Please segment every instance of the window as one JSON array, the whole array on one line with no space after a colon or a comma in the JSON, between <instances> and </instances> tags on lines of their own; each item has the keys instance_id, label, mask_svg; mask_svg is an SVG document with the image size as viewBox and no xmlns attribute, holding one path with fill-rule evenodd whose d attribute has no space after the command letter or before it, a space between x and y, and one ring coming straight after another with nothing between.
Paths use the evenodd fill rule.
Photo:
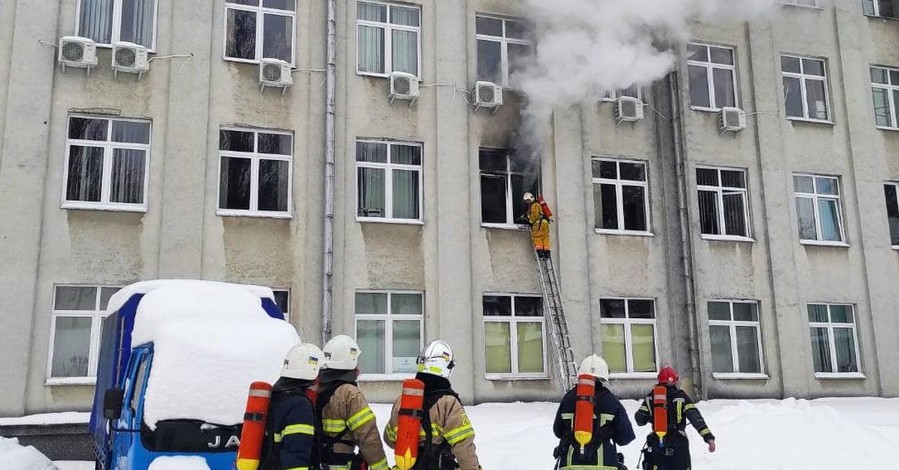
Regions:
<instances>
[{"instance_id":1,"label":"window","mask_svg":"<svg viewBox=\"0 0 899 470\"><path fill-rule=\"evenodd\" d=\"M872 16L876 17L896 19L899 12L899 2L896 0L863 0L863 11L866 16Z\"/></svg>"},{"instance_id":2,"label":"window","mask_svg":"<svg viewBox=\"0 0 899 470\"><path fill-rule=\"evenodd\" d=\"M592 164L595 229L610 231L649 233L649 205L646 166L643 162L603 159L593 159Z\"/></svg>"},{"instance_id":3,"label":"window","mask_svg":"<svg viewBox=\"0 0 899 470\"><path fill-rule=\"evenodd\" d=\"M797 174L793 176L800 240L811 241L833 242L844 243L843 224L841 211L839 181L836 177Z\"/></svg>"},{"instance_id":4,"label":"window","mask_svg":"<svg viewBox=\"0 0 899 470\"><path fill-rule=\"evenodd\" d=\"M884 188L891 245L895 248L899 249L899 183L885 183Z\"/></svg>"},{"instance_id":5,"label":"window","mask_svg":"<svg viewBox=\"0 0 899 470\"><path fill-rule=\"evenodd\" d=\"M546 377L544 322L542 300L539 296L495 294L483 295L483 311L485 326L486 374L499 378L506 376L525 377Z\"/></svg>"},{"instance_id":6,"label":"window","mask_svg":"<svg viewBox=\"0 0 899 470\"><path fill-rule=\"evenodd\" d=\"M539 161L532 161L524 157L511 153L507 150L482 148L479 152L479 157L482 225L511 225L515 223L515 219L524 212L522 197L527 191L538 195L539 181Z\"/></svg>"},{"instance_id":7,"label":"window","mask_svg":"<svg viewBox=\"0 0 899 470\"><path fill-rule=\"evenodd\" d=\"M507 87L511 86L511 78L516 71L520 69L524 60L533 54L533 44L529 39L528 28L523 22L514 20L502 19L478 15L476 21L477 57L477 74L478 80L489 81Z\"/></svg>"},{"instance_id":8,"label":"window","mask_svg":"<svg viewBox=\"0 0 899 470\"><path fill-rule=\"evenodd\" d=\"M811 342L815 373L859 373L858 349L856 327L853 305L840 304L808 304L808 311L809 324L811 329Z\"/></svg>"},{"instance_id":9,"label":"window","mask_svg":"<svg viewBox=\"0 0 899 470\"><path fill-rule=\"evenodd\" d=\"M260 131L229 129L221 129L220 134L220 169L218 215L250 215L280 217L290 217L291 205L292 159L293 143L291 134L277 131Z\"/></svg>"},{"instance_id":10,"label":"window","mask_svg":"<svg viewBox=\"0 0 899 470\"><path fill-rule=\"evenodd\" d=\"M614 91L607 92L604 97L602 101L616 101L620 97L629 97L641 100L642 102L642 88L637 85L632 85L631 87Z\"/></svg>"},{"instance_id":11,"label":"window","mask_svg":"<svg viewBox=\"0 0 899 470\"><path fill-rule=\"evenodd\" d=\"M359 360L359 367L362 373L385 375L417 372L417 356L422 348L423 293L419 292L360 292L355 294L355 317L356 339L363 352Z\"/></svg>"},{"instance_id":12,"label":"window","mask_svg":"<svg viewBox=\"0 0 899 470\"><path fill-rule=\"evenodd\" d=\"M746 174L744 170L716 168L697 168L697 179L701 232L705 235L748 238L750 234L749 227L749 215L747 199L747 193Z\"/></svg>"},{"instance_id":13,"label":"window","mask_svg":"<svg viewBox=\"0 0 899 470\"><path fill-rule=\"evenodd\" d=\"M698 44L687 44L687 60L691 103L692 107L718 110L723 107L736 107L738 102L736 87L736 73L734 49L727 47L721 47Z\"/></svg>"},{"instance_id":14,"label":"window","mask_svg":"<svg viewBox=\"0 0 899 470\"><path fill-rule=\"evenodd\" d=\"M156 0L80 0L77 5L76 18L76 35L89 38L102 45L111 45L120 41L132 42L143 46L151 50L155 49L156 10L157 4Z\"/></svg>"},{"instance_id":15,"label":"window","mask_svg":"<svg viewBox=\"0 0 899 470\"><path fill-rule=\"evenodd\" d=\"M792 56L782 55L781 60L786 113L788 117L820 121L826 121L830 119L828 108L828 90L824 60Z\"/></svg>"},{"instance_id":16,"label":"window","mask_svg":"<svg viewBox=\"0 0 899 470\"><path fill-rule=\"evenodd\" d=\"M756 301L710 301L708 305L709 327L713 365L713 372L720 373L748 373L759 374L763 373L758 305Z\"/></svg>"},{"instance_id":17,"label":"window","mask_svg":"<svg viewBox=\"0 0 899 470\"><path fill-rule=\"evenodd\" d=\"M101 326L109 298L121 288L109 286L91 286L57 285L54 290L53 309L51 319L51 350L48 375L49 381L57 383L84 383L93 380L96 374Z\"/></svg>"},{"instance_id":18,"label":"window","mask_svg":"<svg viewBox=\"0 0 899 470\"><path fill-rule=\"evenodd\" d=\"M357 6L357 74L384 76L395 71L408 73L420 77L420 8L390 4L358 1Z\"/></svg>"},{"instance_id":19,"label":"window","mask_svg":"<svg viewBox=\"0 0 899 470\"><path fill-rule=\"evenodd\" d=\"M657 371L655 332L656 321L654 309L654 301L650 299L620 299L608 298L600 300L602 351L612 373L653 373Z\"/></svg>"},{"instance_id":20,"label":"window","mask_svg":"<svg viewBox=\"0 0 899 470\"><path fill-rule=\"evenodd\" d=\"M295 40L296 9L295 0L225 0L225 59L248 62L257 62L263 58L283 60L293 65L295 60L294 44Z\"/></svg>"},{"instance_id":21,"label":"window","mask_svg":"<svg viewBox=\"0 0 899 470\"><path fill-rule=\"evenodd\" d=\"M421 181L422 165L422 148L420 144L367 141L359 141L356 145L357 191L357 219L374 220L422 220L420 211L422 195Z\"/></svg>"},{"instance_id":22,"label":"window","mask_svg":"<svg viewBox=\"0 0 899 470\"><path fill-rule=\"evenodd\" d=\"M283 313L285 321L289 321L290 303L290 289L273 289L274 299L275 303L279 309Z\"/></svg>"},{"instance_id":23,"label":"window","mask_svg":"<svg viewBox=\"0 0 899 470\"><path fill-rule=\"evenodd\" d=\"M810 6L814 7L817 6L817 0L781 0L781 3L790 5L805 6Z\"/></svg>"},{"instance_id":24,"label":"window","mask_svg":"<svg viewBox=\"0 0 899 470\"><path fill-rule=\"evenodd\" d=\"M899 130L899 110L896 109L899 104L899 70L880 67L871 67L871 71L872 91L874 103L875 119L876 126L886 128L896 129Z\"/></svg>"},{"instance_id":25,"label":"window","mask_svg":"<svg viewBox=\"0 0 899 470\"><path fill-rule=\"evenodd\" d=\"M150 145L151 125L148 121L81 116L70 116L68 123L65 169L66 178L62 208L110 209L143 211L147 208L146 195Z\"/></svg>"}]
</instances>

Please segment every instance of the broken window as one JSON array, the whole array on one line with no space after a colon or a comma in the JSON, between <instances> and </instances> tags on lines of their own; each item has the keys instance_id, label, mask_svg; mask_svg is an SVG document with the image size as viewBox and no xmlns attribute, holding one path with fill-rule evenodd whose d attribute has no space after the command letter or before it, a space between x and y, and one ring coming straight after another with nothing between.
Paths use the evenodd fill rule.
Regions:
<instances>
[{"instance_id":1,"label":"broken window","mask_svg":"<svg viewBox=\"0 0 899 470\"><path fill-rule=\"evenodd\" d=\"M649 233L649 204L646 162L595 158L592 162L595 225L596 229L608 231Z\"/></svg>"},{"instance_id":2,"label":"broken window","mask_svg":"<svg viewBox=\"0 0 899 470\"><path fill-rule=\"evenodd\" d=\"M479 159L481 194L481 218L482 224L512 225L516 223L516 219L525 212L522 196L527 192L537 195L539 187L539 160L533 161L527 158L516 155L504 149L488 149L482 148L479 152Z\"/></svg>"},{"instance_id":3,"label":"broken window","mask_svg":"<svg viewBox=\"0 0 899 470\"><path fill-rule=\"evenodd\" d=\"M735 56L733 48L698 44L687 44L687 60L691 103L692 107L717 110L723 107L737 107L736 75Z\"/></svg>"},{"instance_id":4,"label":"broken window","mask_svg":"<svg viewBox=\"0 0 899 470\"><path fill-rule=\"evenodd\" d=\"M294 45L296 18L296 9L295 0L226 0L225 7L226 25L225 58L231 60L256 62L262 59L279 59L294 65Z\"/></svg>"},{"instance_id":5,"label":"broken window","mask_svg":"<svg viewBox=\"0 0 899 470\"><path fill-rule=\"evenodd\" d=\"M700 216L701 234L708 235L730 237L749 237L749 214L747 196L746 174L744 170L717 168L697 168L697 182Z\"/></svg>"}]
</instances>

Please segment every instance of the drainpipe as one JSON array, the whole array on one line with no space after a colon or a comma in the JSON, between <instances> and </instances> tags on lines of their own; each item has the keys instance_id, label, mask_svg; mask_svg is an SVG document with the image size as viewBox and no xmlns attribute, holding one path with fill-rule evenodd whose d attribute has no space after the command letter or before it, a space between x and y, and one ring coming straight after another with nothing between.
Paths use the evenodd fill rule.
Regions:
<instances>
[{"instance_id":1,"label":"drainpipe","mask_svg":"<svg viewBox=\"0 0 899 470\"><path fill-rule=\"evenodd\" d=\"M334 198L336 142L335 135L336 68L336 55L337 51L336 36L336 0L327 0L327 53L326 86L325 147L325 182L324 215L323 277L322 282L323 291L322 338L322 346L330 339L332 330L333 292L334 223Z\"/></svg>"},{"instance_id":2,"label":"drainpipe","mask_svg":"<svg viewBox=\"0 0 899 470\"><path fill-rule=\"evenodd\" d=\"M681 104L678 83L677 71L669 73L669 89L671 101L673 138L676 169L677 195L681 241L681 255L686 295L686 304L689 334L689 348L694 397L706 398L702 387L703 379L700 363L700 351L697 324L695 298L695 281L693 273L693 267L692 248L690 240L690 221L687 208L687 187L682 135Z\"/></svg>"}]
</instances>

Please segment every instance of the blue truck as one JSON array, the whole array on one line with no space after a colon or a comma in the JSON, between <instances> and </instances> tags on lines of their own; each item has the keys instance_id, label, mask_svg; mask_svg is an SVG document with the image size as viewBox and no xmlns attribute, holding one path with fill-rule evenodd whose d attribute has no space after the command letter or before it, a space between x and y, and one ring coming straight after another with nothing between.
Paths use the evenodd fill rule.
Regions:
<instances>
[{"instance_id":1,"label":"blue truck","mask_svg":"<svg viewBox=\"0 0 899 470\"><path fill-rule=\"evenodd\" d=\"M239 441L244 403L250 382L254 380L274 381L287 349L299 342L296 330L285 321L270 288L189 280L144 281L124 288L110 299L107 317L103 320L95 394L89 426L98 470L147 470L159 456L200 456L211 470L232 470ZM227 367L216 371L216 365L225 362Z\"/></svg>"}]
</instances>

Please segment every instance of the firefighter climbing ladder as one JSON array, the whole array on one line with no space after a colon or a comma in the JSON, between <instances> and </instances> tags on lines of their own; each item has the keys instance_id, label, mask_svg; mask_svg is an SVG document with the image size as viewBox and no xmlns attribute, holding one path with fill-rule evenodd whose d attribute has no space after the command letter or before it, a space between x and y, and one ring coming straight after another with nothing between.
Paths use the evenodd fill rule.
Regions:
<instances>
[{"instance_id":1,"label":"firefighter climbing ladder","mask_svg":"<svg viewBox=\"0 0 899 470\"><path fill-rule=\"evenodd\" d=\"M577 377L577 370L571 346L569 331L564 312L559 284L552 258L541 258L538 254L537 261L544 302L544 315L549 325L553 347L557 361L555 368L560 385L566 391L573 387Z\"/></svg>"}]
</instances>

